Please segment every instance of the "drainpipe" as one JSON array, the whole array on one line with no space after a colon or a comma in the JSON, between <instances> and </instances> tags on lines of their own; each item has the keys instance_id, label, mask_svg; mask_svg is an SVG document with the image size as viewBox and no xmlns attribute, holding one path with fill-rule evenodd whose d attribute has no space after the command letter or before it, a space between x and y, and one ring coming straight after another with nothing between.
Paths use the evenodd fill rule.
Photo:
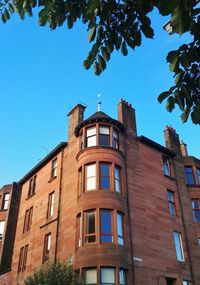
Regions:
<instances>
[{"instance_id":1,"label":"drainpipe","mask_svg":"<svg viewBox=\"0 0 200 285\"><path fill-rule=\"evenodd\" d=\"M189 245L187 232L184 218L184 213L181 200L180 195L179 186L177 182L176 166L175 165L174 161L173 159L173 164L175 176L175 181L177 189L178 194L178 198L181 212L181 217L183 225L185 235L186 239L186 245L188 256L189 266L191 274L192 284L195 285L194 276L192 265L192 263L190 251L190 247Z\"/></svg>"},{"instance_id":2,"label":"drainpipe","mask_svg":"<svg viewBox=\"0 0 200 285\"><path fill-rule=\"evenodd\" d=\"M62 149L61 156L61 168L60 177L59 188L58 205L57 219L56 230L56 236L55 251L54 262L56 262L57 258L58 244L59 234L59 230L60 214L60 208L61 200L62 184L63 168L63 161L64 153L64 149Z\"/></svg>"},{"instance_id":3,"label":"drainpipe","mask_svg":"<svg viewBox=\"0 0 200 285\"><path fill-rule=\"evenodd\" d=\"M132 276L133 284L135 284L134 268L133 253L132 235L132 231L131 222L130 213L129 196L128 182L127 167L127 163L126 156L127 158L126 142L125 137L124 135L124 140L125 156L125 173L126 181L127 197L127 208L129 225L130 241L131 256L132 270Z\"/></svg>"}]
</instances>

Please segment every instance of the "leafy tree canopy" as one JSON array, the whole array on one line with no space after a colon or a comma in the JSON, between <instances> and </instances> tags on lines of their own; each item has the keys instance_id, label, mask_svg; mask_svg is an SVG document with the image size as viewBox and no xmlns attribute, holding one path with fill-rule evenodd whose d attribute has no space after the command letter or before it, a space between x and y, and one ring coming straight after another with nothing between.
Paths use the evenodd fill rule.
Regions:
<instances>
[{"instance_id":1,"label":"leafy tree canopy","mask_svg":"<svg viewBox=\"0 0 200 285\"><path fill-rule=\"evenodd\" d=\"M173 86L159 95L158 100L161 104L162 100L167 100L166 108L170 113L177 104L182 112L181 119L185 123L190 115L194 124L200 124L200 4L200 0L0 0L0 8L1 18L4 23L10 19L10 15L16 11L22 20L26 15L32 16L34 7L37 7L39 22L41 26L49 25L50 29L55 29L66 22L69 29L79 20L86 24L89 32L88 39L93 45L84 63L84 67L88 69L93 65L95 74L99 75L105 70L108 63L114 50L120 51L125 57L128 53L128 47L134 50L141 45L143 37L152 39L154 35L154 31L148 14L152 12L155 7L162 16L169 16L170 20L170 25L174 33L181 35L187 32L190 33L192 40L189 44L183 44L178 49L169 52L166 59L169 64L170 71L174 73L175 82Z\"/></svg>"}]
</instances>

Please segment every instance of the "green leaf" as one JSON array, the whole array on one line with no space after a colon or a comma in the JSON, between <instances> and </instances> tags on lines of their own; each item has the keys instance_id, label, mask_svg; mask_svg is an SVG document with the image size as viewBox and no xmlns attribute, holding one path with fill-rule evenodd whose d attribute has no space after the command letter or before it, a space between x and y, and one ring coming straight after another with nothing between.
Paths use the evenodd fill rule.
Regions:
<instances>
[{"instance_id":1,"label":"green leaf","mask_svg":"<svg viewBox=\"0 0 200 285\"><path fill-rule=\"evenodd\" d=\"M173 108L174 110L175 104L175 100L173 96L170 96L167 100L166 108L168 112L172 112Z\"/></svg>"},{"instance_id":2,"label":"green leaf","mask_svg":"<svg viewBox=\"0 0 200 285\"><path fill-rule=\"evenodd\" d=\"M3 13L1 15L2 22L5 23L6 23L7 20L6 19Z\"/></svg>"},{"instance_id":3,"label":"green leaf","mask_svg":"<svg viewBox=\"0 0 200 285\"><path fill-rule=\"evenodd\" d=\"M4 12L4 16L7 22L10 18L10 15L7 9L5 8Z\"/></svg>"},{"instance_id":4,"label":"green leaf","mask_svg":"<svg viewBox=\"0 0 200 285\"><path fill-rule=\"evenodd\" d=\"M122 37L117 35L115 37L114 43L117 51L118 50L119 50L121 46L122 41Z\"/></svg>"},{"instance_id":5,"label":"green leaf","mask_svg":"<svg viewBox=\"0 0 200 285\"><path fill-rule=\"evenodd\" d=\"M179 66L179 52L177 51L173 51L169 52L166 59L167 59L167 62L170 62L170 71L172 71L176 72Z\"/></svg>"},{"instance_id":6,"label":"green leaf","mask_svg":"<svg viewBox=\"0 0 200 285\"><path fill-rule=\"evenodd\" d=\"M167 98L170 94L170 92L168 91L164 91L166 92L163 92L159 95L157 99L159 103L162 103L163 100Z\"/></svg>"},{"instance_id":7,"label":"green leaf","mask_svg":"<svg viewBox=\"0 0 200 285\"><path fill-rule=\"evenodd\" d=\"M142 24L141 29L146 38L153 38L154 34L154 32L152 28L148 25L144 24L146 25L143 25Z\"/></svg>"},{"instance_id":8,"label":"green leaf","mask_svg":"<svg viewBox=\"0 0 200 285\"><path fill-rule=\"evenodd\" d=\"M91 42L95 39L96 33L96 26L95 26L91 28L90 31L88 38L88 41Z\"/></svg>"},{"instance_id":9,"label":"green leaf","mask_svg":"<svg viewBox=\"0 0 200 285\"><path fill-rule=\"evenodd\" d=\"M112 53L112 52L114 48L113 44L110 40L106 40L108 41L105 41L105 43L106 49L110 52L108 53Z\"/></svg>"},{"instance_id":10,"label":"green leaf","mask_svg":"<svg viewBox=\"0 0 200 285\"><path fill-rule=\"evenodd\" d=\"M102 71L106 69L106 62L102 56L100 55L98 55L98 60L99 66Z\"/></svg>"},{"instance_id":11,"label":"green leaf","mask_svg":"<svg viewBox=\"0 0 200 285\"><path fill-rule=\"evenodd\" d=\"M100 68L99 64L100 63L96 62L94 64L94 72L96 75L100 75L102 71Z\"/></svg>"},{"instance_id":12,"label":"green leaf","mask_svg":"<svg viewBox=\"0 0 200 285\"><path fill-rule=\"evenodd\" d=\"M125 42L124 40L121 47L121 51L124 56L127 56L128 52L126 43Z\"/></svg>"},{"instance_id":13,"label":"green leaf","mask_svg":"<svg viewBox=\"0 0 200 285\"><path fill-rule=\"evenodd\" d=\"M102 47L101 49L102 53L103 56L106 61L109 61L110 59L110 54L106 47Z\"/></svg>"},{"instance_id":14,"label":"green leaf","mask_svg":"<svg viewBox=\"0 0 200 285\"><path fill-rule=\"evenodd\" d=\"M184 68L188 68L190 66L190 62L189 57L187 53L188 52L183 52L180 59L181 64Z\"/></svg>"},{"instance_id":15,"label":"green leaf","mask_svg":"<svg viewBox=\"0 0 200 285\"><path fill-rule=\"evenodd\" d=\"M173 32L177 33L180 35L181 35L190 29L191 24L192 22L192 18L189 14L189 12L184 9L183 4L181 5L180 5L173 11L172 16L170 20L170 25L172 26Z\"/></svg>"},{"instance_id":16,"label":"green leaf","mask_svg":"<svg viewBox=\"0 0 200 285\"><path fill-rule=\"evenodd\" d=\"M14 6L10 3L9 2L8 6L10 13L14 13Z\"/></svg>"},{"instance_id":17,"label":"green leaf","mask_svg":"<svg viewBox=\"0 0 200 285\"><path fill-rule=\"evenodd\" d=\"M84 60L83 64L84 68L88 70L91 66L91 62L87 59L85 60Z\"/></svg>"},{"instance_id":18,"label":"green leaf","mask_svg":"<svg viewBox=\"0 0 200 285\"><path fill-rule=\"evenodd\" d=\"M158 0L154 2L156 3L155 4L158 8L158 9L161 14L161 15L165 16L171 14L176 7L177 6L177 2L179 1L175 0L169 0L171 1L167 0Z\"/></svg>"},{"instance_id":19,"label":"green leaf","mask_svg":"<svg viewBox=\"0 0 200 285\"><path fill-rule=\"evenodd\" d=\"M184 97L182 93L178 91L175 91L174 94L175 101L178 105L181 110L183 111L185 106L184 101Z\"/></svg>"},{"instance_id":20,"label":"green leaf","mask_svg":"<svg viewBox=\"0 0 200 285\"><path fill-rule=\"evenodd\" d=\"M190 108L186 108L182 114L181 115L182 122L185 123L188 119L191 109Z\"/></svg>"},{"instance_id":21,"label":"green leaf","mask_svg":"<svg viewBox=\"0 0 200 285\"><path fill-rule=\"evenodd\" d=\"M134 40L135 46L140 46L141 44L142 39L141 38L141 33L139 29L135 34Z\"/></svg>"}]
</instances>

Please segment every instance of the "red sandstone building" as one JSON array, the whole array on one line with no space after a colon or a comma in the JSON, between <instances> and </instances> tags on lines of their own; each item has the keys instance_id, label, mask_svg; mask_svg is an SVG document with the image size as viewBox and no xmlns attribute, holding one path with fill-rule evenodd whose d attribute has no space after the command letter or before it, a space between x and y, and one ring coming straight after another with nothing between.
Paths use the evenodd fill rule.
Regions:
<instances>
[{"instance_id":1,"label":"red sandstone building","mask_svg":"<svg viewBox=\"0 0 200 285\"><path fill-rule=\"evenodd\" d=\"M57 259L66 260L71 257L77 274L85 284L148 285L200 285L200 160L187 154L186 144L180 143L179 138L174 129L167 127L164 132L166 143L165 147L143 136L137 137L135 114L135 110L126 102L122 99L118 106L118 121L99 111L84 121L83 117L85 106L79 104L69 113L68 142L61 143L15 185L18 198L21 192L17 221L12 221L13 226L16 225L16 232L9 232L9 219L5 214L5 195L1 198L0 227L1 259L1 266L0 285L22 285L24 279L44 262ZM8 245L11 241L12 252L5 259L5 251ZM17 214L16 199L15 203L9 202L9 209L15 208ZM3 220L8 224L2 226Z\"/></svg>"}]
</instances>

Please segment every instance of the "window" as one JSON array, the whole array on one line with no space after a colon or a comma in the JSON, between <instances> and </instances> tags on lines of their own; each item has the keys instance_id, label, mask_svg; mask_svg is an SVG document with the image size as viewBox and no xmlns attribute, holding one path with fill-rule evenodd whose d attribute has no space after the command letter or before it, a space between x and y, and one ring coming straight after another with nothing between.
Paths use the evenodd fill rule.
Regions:
<instances>
[{"instance_id":1,"label":"window","mask_svg":"<svg viewBox=\"0 0 200 285\"><path fill-rule=\"evenodd\" d=\"M20 249L19 261L18 266L18 273L21 272L23 272L26 268L27 257L28 251L28 245L26 245Z\"/></svg>"},{"instance_id":2,"label":"window","mask_svg":"<svg viewBox=\"0 0 200 285\"><path fill-rule=\"evenodd\" d=\"M96 242L96 230L95 223L96 225L95 218L96 214L95 211L90 211L85 213L85 233L84 237L85 235L84 241L85 239L85 243L89 243Z\"/></svg>"},{"instance_id":3,"label":"window","mask_svg":"<svg viewBox=\"0 0 200 285\"><path fill-rule=\"evenodd\" d=\"M96 146L96 126L88 128L86 130L86 145L87 147Z\"/></svg>"},{"instance_id":4,"label":"window","mask_svg":"<svg viewBox=\"0 0 200 285\"><path fill-rule=\"evenodd\" d=\"M126 281L126 271L124 269L120 269L119 272L119 284L122 285L126 285L127 284Z\"/></svg>"},{"instance_id":5,"label":"window","mask_svg":"<svg viewBox=\"0 0 200 285\"><path fill-rule=\"evenodd\" d=\"M200 247L200 238L198 238L198 243Z\"/></svg>"},{"instance_id":6,"label":"window","mask_svg":"<svg viewBox=\"0 0 200 285\"><path fill-rule=\"evenodd\" d=\"M200 222L200 204L199 199L192 199L192 206L194 218L195 223L196 222Z\"/></svg>"},{"instance_id":7,"label":"window","mask_svg":"<svg viewBox=\"0 0 200 285\"><path fill-rule=\"evenodd\" d=\"M80 168L78 172L78 196L80 196L82 192L83 186L83 177L82 168Z\"/></svg>"},{"instance_id":8,"label":"window","mask_svg":"<svg viewBox=\"0 0 200 285\"><path fill-rule=\"evenodd\" d=\"M174 196L174 192L168 190L167 193L168 202L169 212L171 216L176 216L175 201Z\"/></svg>"},{"instance_id":9,"label":"window","mask_svg":"<svg viewBox=\"0 0 200 285\"><path fill-rule=\"evenodd\" d=\"M101 210L101 220L100 241L106 243L104 242L112 243L113 241L113 234L112 217L112 211L110 210Z\"/></svg>"},{"instance_id":10,"label":"window","mask_svg":"<svg viewBox=\"0 0 200 285\"><path fill-rule=\"evenodd\" d=\"M96 164L89 164L91 165L86 165L86 190L88 191L96 189Z\"/></svg>"},{"instance_id":11,"label":"window","mask_svg":"<svg viewBox=\"0 0 200 285\"><path fill-rule=\"evenodd\" d=\"M77 217L77 230L76 228L77 236L77 247L79 248L82 244L82 218L80 213Z\"/></svg>"},{"instance_id":12,"label":"window","mask_svg":"<svg viewBox=\"0 0 200 285\"><path fill-rule=\"evenodd\" d=\"M123 214L122 214L118 212L117 213L117 240L118 244L123 245L124 245L123 230Z\"/></svg>"},{"instance_id":13,"label":"window","mask_svg":"<svg viewBox=\"0 0 200 285\"><path fill-rule=\"evenodd\" d=\"M10 193L5 193L3 197L2 209L5 210L9 209L8 208L9 203Z\"/></svg>"},{"instance_id":14,"label":"window","mask_svg":"<svg viewBox=\"0 0 200 285\"><path fill-rule=\"evenodd\" d=\"M28 196L31 196L35 194L36 181L36 177L38 176L34 176L34 177L30 179L29 184Z\"/></svg>"},{"instance_id":15,"label":"window","mask_svg":"<svg viewBox=\"0 0 200 285\"><path fill-rule=\"evenodd\" d=\"M108 163L102 163L101 161L100 166L100 189L108 189L109 191L110 187L110 164Z\"/></svg>"},{"instance_id":16,"label":"window","mask_svg":"<svg viewBox=\"0 0 200 285\"><path fill-rule=\"evenodd\" d=\"M197 168L197 174L198 184L200 184L200 168Z\"/></svg>"},{"instance_id":17,"label":"window","mask_svg":"<svg viewBox=\"0 0 200 285\"><path fill-rule=\"evenodd\" d=\"M0 241L3 237L4 229L5 225L5 221L0 221Z\"/></svg>"},{"instance_id":18,"label":"window","mask_svg":"<svg viewBox=\"0 0 200 285\"><path fill-rule=\"evenodd\" d=\"M183 283L181 284L186 285L191 285L191 282L186 280L183 280Z\"/></svg>"},{"instance_id":19,"label":"window","mask_svg":"<svg viewBox=\"0 0 200 285\"><path fill-rule=\"evenodd\" d=\"M45 235L44 241L44 245L43 258L43 263L49 260L51 245L51 233L49 233Z\"/></svg>"},{"instance_id":20,"label":"window","mask_svg":"<svg viewBox=\"0 0 200 285\"><path fill-rule=\"evenodd\" d=\"M24 222L23 233L24 233L30 229L31 228L32 220L33 211L33 207L30 207L32 208L26 210L25 215Z\"/></svg>"},{"instance_id":21,"label":"window","mask_svg":"<svg viewBox=\"0 0 200 285\"><path fill-rule=\"evenodd\" d=\"M52 162L52 169L51 176L52 178L56 178L57 176L57 159L54 159Z\"/></svg>"},{"instance_id":22,"label":"window","mask_svg":"<svg viewBox=\"0 0 200 285\"><path fill-rule=\"evenodd\" d=\"M175 285L176 283L176 279L172 278L168 278L167 276L166 281L166 285Z\"/></svg>"},{"instance_id":23,"label":"window","mask_svg":"<svg viewBox=\"0 0 200 285\"><path fill-rule=\"evenodd\" d=\"M48 203L47 218L51 218L53 215L54 211L55 197L55 192L53 192L49 194Z\"/></svg>"},{"instance_id":24,"label":"window","mask_svg":"<svg viewBox=\"0 0 200 285\"><path fill-rule=\"evenodd\" d=\"M110 146L110 130L108 126L100 126L99 129L99 145Z\"/></svg>"},{"instance_id":25,"label":"window","mask_svg":"<svg viewBox=\"0 0 200 285\"><path fill-rule=\"evenodd\" d=\"M117 149L119 148L119 133L115 128L113 131L113 147Z\"/></svg>"},{"instance_id":26,"label":"window","mask_svg":"<svg viewBox=\"0 0 200 285\"><path fill-rule=\"evenodd\" d=\"M173 232L174 241L176 252L177 260L180 261L184 261L184 255L183 251L182 242L181 234L177 232Z\"/></svg>"},{"instance_id":27,"label":"window","mask_svg":"<svg viewBox=\"0 0 200 285\"><path fill-rule=\"evenodd\" d=\"M121 192L121 185L120 178L121 180L120 173L120 168L117 166L115 166L114 174L115 184L115 191L119 193Z\"/></svg>"},{"instance_id":28,"label":"window","mask_svg":"<svg viewBox=\"0 0 200 285\"><path fill-rule=\"evenodd\" d=\"M171 176L170 161L168 157L164 156L162 157L163 165L163 169L164 175L169 176Z\"/></svg>"},{"instance_id":29,"label":"window","mask_svg":"<svg viewBox=\"0 0 200 285\"><path fill-rule=\"evenodd\" d=\"M97 241L97 233L99 233L99 237L98 242L103 243L115 243L119 245L124 246L124 217L123 213L116 211L112 209L99 209L95 210L84 211L83 220L81 213L77 217L76 229L77 243L77 249L83 244L93 243ZM82 241L82 228L84 228L84 238Z\"/></svg>"},{"instance_id":30,"label":"window","mask_svg":"<svg viewBox=\"0 0 200 285\"><path fill-rule=\"evenodd\" d=\"M88 284L94 285L97 284L97 270L95 268L91 268L89 269L84 269L83 271L84 279L84 283L85 285Z\"/></svg>"},{"instance_id":31,"label":"window","mask_svg":"<svg viewBox=\"0 0 200 285\"><path fill-rule=\"evenodd\" d=\"M195 184L194 179L193 170L191 166L186 166L185 168L186 182L188 185L194 185Z\"/></svg>"},{"instance_id":32,"label":"window","mask_svg":"<svg viewBox=\"0 0 200 285\"><path fill-rule=\"evenodd\" d=\"M115 282L115 269L113 268L101 268L100 273L101 283L99 284L103 285L107 285L111 284L113 285L117 284Z\"/></svg>"}]
</instances>

